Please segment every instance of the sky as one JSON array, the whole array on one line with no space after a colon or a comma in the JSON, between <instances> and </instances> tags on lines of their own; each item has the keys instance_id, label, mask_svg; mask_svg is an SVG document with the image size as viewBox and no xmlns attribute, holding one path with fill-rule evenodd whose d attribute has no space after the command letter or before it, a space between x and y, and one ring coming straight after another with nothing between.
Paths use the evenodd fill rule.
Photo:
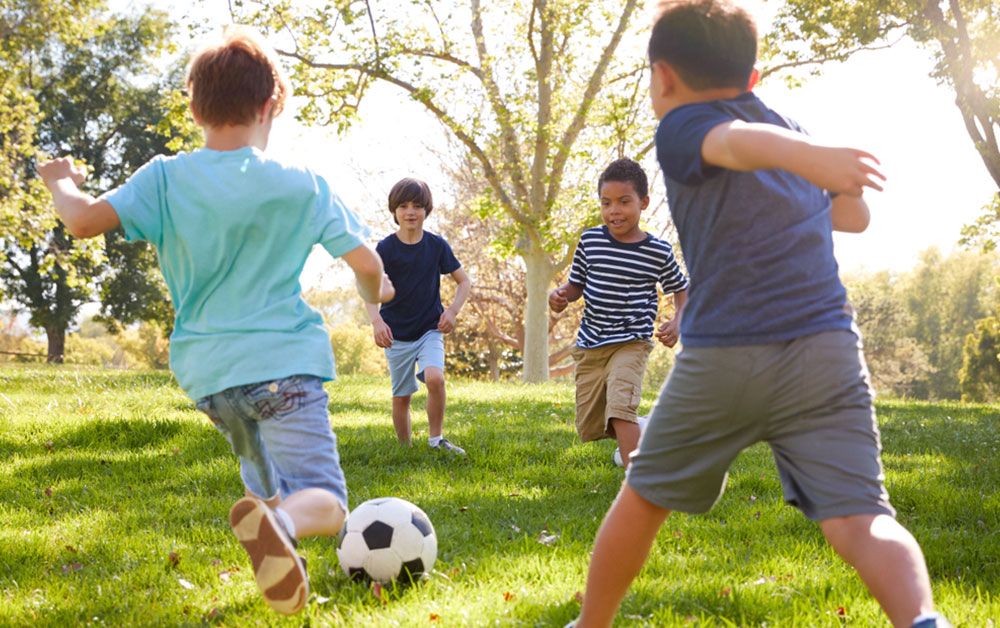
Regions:
<instances>
[{"instance_id":1,"label":"sky","mask_svg":"<svg viewBox=\"0 0 1000 628\"><path fill-rule=\"evenodd\" d=\"M920 252L933 245L950 252L959 238L962 226L973 221L997 191L965 130L951 91L927 76L932 66L929 53L906 39L891 49L858 53L846 63L824 65L821 76L808 79L803 87L788 90L780 80L771 80L756 89L759 96L773 108L801 123L816 139L863 149L876 155L887 178L883 192L871 191L865 194L872 213L871 225L864 234L835 234L835 251L842 270L907 270L913 266ZM391 185L402 176L417 176L433 184L441 175L433 150L448 150L444 130L438 121L391 86L376 86L360 108L361 121L343 138L324 128L303 128L289 111L276 120L267 152L305 161L329 180L347 204L373 220L384 220L383 202ZM324 254L313 254L304 277L304 284L322 283L338 275L336 263ZM220 25L226 22L226 12L208 12L207 20ZM766 32L766 15L761 15L759 29ZM384 221L374 235L385 236ZM662 190L662 180L653 183Z\"/></svg>"}]
</instances>

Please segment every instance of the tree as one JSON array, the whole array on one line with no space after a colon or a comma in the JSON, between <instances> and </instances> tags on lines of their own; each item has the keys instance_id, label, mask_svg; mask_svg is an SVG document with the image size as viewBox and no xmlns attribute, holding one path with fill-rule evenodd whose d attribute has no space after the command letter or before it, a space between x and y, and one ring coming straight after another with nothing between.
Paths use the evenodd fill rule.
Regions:
<instances>
[{"instance_id":1,"label":"tree","mask_svg":"<svg viewBox=\"0 0 1000 628\"><path fill-rule=\"evenodd\" d=\"M93 18L87 40L46 39L36 50L24 52L35 57L28 67L31 81L26 83L39 114L35 122L34 143L41 152L23 160L22 189L37 186L32 162L43 154L72 154L88 163L92 173L84 188L96 193L122 182L129 173L168 144L157 125L178 95L165 86L149 79L150 63L169 42L173 28L164 13L149 9L135 16ZM107 270L99 240L76 241L53 216L48 195L26 197L15 210L20 222L19 229L0 238L4 257L0 272L6 294L29 310L31 324L47 331L50 361L61 361L67 329L82 304L92 295L94 282ZM127 258L128 290L115 289L115 281L123 275L118 269L111 273L105 291L107 309L113 311L111 295L121 297L120 313L156 318L142 307L162 312L166 294L141 273L152 269L152 254L111 237L109 249L119 262ZM145 294L139 290L144 282L152 286Z\"/></svg>"},{"instance_id":2,"label":"tree","mask_svg":"<svg viewBox=\"0 0 1000 628\"><path fill-rule=\"evenodd\" d=\"M928 358L933 371L913 385L914 397L956 399L961 397L959 374L963 360L963 349L967 335L974 332L976 322L996 311L998 303L998 287L996 281L998 259L995 254L985 255L978 252L957 251L945 258L935 247L921 253L918 264L898 281L900 293L913 320L904 335L914 338Z\"/></svg>"},{"instance_id":3,"label":"tree","mask_svg":"<svg viewBox=\"0 0 1000 628\"><path fill-rule=\"evenodd\" d=\"M248 21L288 41L278 52L293 60L297 93L308 100L299 117L306 123L335 124L341 131L357 120L357 107L374 81L390 83L405 92L437 120L479 166L489 188L479 201L479 212L502 226L502 236L494 245L520 257L525 270L524 381L545 381L549 375L547 294L554 278L569 265L577 237L592 221L591 186L602 166L621 154L640 156L650 149L653 119L646 112L644 79L647 63L641 48L620 46L630 31L638 0L516 0L484 7L476 0L457 6L452 0L411 0L392 3L348 1L336 3L336 10L295 9L294 3L282 0L237 3L237 21ZM637 36L628 38L630 44L645 39Z\"/></svg>"},{"instance_id":4,"label":"tree","mask_svg":"<svg viewBox=\"0 0 1000 628\"><path fill-rule=\"evenodd\" d=\"M1000 394L1000 321L995 315L976 321L975 331L966 337L963 352L963 362L959 377L962 401L994 401Z\"/></svg>"},{"instance_id":5,"label":"tree","mask_svg":"<svg viewBox=\"0 0 1000 628\"><path fill-rule=\"evenodd\" d=\"M856 320L863 337L865 358L868 364L875 391L897 397L912 396L916 383L933 372L927 357L915 339L906 334L913 324L912 316L893 276L887 270L872 274L863 274L845 278L849 298L856 311Z\"/></svg>"},{"instance_id":6,"label":"tree","mask_svg":"<svg viewBox=\"0 0 1000 628\"><path fill-rule=\"evenodd\" d=\"M763 56L772 63L761 75L833 61L842 61L860 51L887 47L907 36L930 50L935 62L930 71L931 77L952 89L967 132L989 173L1000 189L1000 148L997 139L1000 122L1000 17L995 0L882 0L867 2L831 2L827 0L785 0L762 44Z\"/></svg>"}]
</instances>

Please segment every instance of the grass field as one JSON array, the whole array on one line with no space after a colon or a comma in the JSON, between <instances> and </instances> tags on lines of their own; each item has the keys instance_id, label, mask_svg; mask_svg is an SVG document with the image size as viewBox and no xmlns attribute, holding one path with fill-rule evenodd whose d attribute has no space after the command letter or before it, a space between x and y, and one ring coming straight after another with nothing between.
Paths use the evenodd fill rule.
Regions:
<instances>
[{"instance_id":1,"label":"grass field","mask_svg":"<svg viewBox=\"0 0 1000 628\"><path fill-rule=\"evenodd\" d=\"M227 526L227 509L242 493L236 462L226 445L167 374L4 366L0 367L0 626L560 626L576 615L594 533L624 477L612 463L613 442L579 445L572 427L573 391L570 384L523 385L449 381L446 434L470 452L466 461L439 457L427 449L422 391L416 398L414 447L397 446L389 417L390 394L387 380L347 378L329 384L331 413L353 505L376 496L398 495L423 507L436 527L440 550L433 574L413 586L385 589L380 597L341 574L331 539L305 540L299 547L309 562L313 595L303 613L288 619L274 614L257 595L249 562ZM662 530L649 562L626 598L615 626L889 626L855 575L827 548L817 527L784 503L768 448L759 445L743 453L732 468L726 495L708 516L673 515ZM1000 626L1000 414L995 406L893 402L879 404L888 488L901 520L923 544L939 606L957 627ZM649 391L640 410L650 408L656 391Z\"/></svg>"}]
</instances>

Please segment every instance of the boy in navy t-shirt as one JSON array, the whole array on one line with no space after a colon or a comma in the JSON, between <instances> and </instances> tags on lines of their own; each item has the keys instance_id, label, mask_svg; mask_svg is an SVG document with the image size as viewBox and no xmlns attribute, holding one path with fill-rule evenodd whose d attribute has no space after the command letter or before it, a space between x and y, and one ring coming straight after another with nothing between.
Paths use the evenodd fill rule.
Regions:
<instances>
[{"instance_id":1,"label":"boy in navy t-shirt","mask_svg":"<svg viewBox=\"0 0 1000 628\"><path fill-rule=\"evenodd\" d=\"M385 349L390 371L393 398L392 417L398 440L406 445L411 443L410 405L412 396L418 389L417 378L427 386L428 443L432 448L463 456L466 451L442 437L445 403L444 358L443 334L451 333L457 315L469 295L472 283L444 239L423 229L423 223L432 210L432 195L425 182L406 177L395 184L389 194L389 209L399 229L379 242L376 249L383 262L386 274L397 288L395 298L379 307L375 304L366 303L376 345ZM440 297L440 277L448 273L458 284L451 307L443 308Z\"/></svg>"},{"instance_id":2,"label":"boy in navy t-shirt","mask_svg":"<svg viewBox=\"0 0 1000 628\"><path fill-rule=\"evenodd\" d=\"M652 29L649 45L651 101L660 120L656 136L657 155L666 180L668 201L690 275L690 293L681 321L682 351L654 407L623 486L596 536L578 628L609 627L626 591L643 566L660 527L671 512L702 513L710 509L723 493L729 467L742 450L762 440L772 448L786 501L814 520L837 553L855 569L896 628L945 628L950 624L935 611L929 576L919 544L896 519L884 483L873 396L857 330L833 254L831 229L857 232L866 229L870 214L861 193L865 187L881 189L872 156L860 150L812 142L796 125L771 110L751 92L757 48L756 27L747 13L723 0L679 0L665 4Z\"/></svg>"}]
</instances>

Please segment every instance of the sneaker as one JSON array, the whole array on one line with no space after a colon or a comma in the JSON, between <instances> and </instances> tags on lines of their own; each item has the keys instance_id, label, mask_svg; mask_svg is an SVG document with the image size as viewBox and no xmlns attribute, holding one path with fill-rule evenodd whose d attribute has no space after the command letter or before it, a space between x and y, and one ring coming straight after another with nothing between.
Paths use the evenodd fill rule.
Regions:
<instances>
[{"instance_id":1,"label":"sneaker","mask_svg":"<svg viewBox=\"0 0 1000 628\"><path fill-rule=\"evenodd\" d=\"M913 624L911 628L952 628L952 626L941 614L935 614L937 616L929 617Z\"/></svg>"},{"instance_id":2,"label":"sneaker","mask_svg":"<svg viewBox=\"0 0 1000 628\"><path fill-rule=\"evenodd\" d=\"M279 613L288 615L296 613L306 604L309 591L307 574L304 561L296 554L296 541L289 537L273 512L260 500L250 497L245 497L234 504L230 511L229 520L234 533L251 559L257 586L268 605Z\"/></svg>"},{"instance_id":3,"label":"sneaker","mask_svg":"<svg viewBox=\"0 0 1000 628\"><path fill-rule=\"evenodd\" d=\"M430 445L431 448L444 452L448 452L460 456L466 455L465 450L455 445L443 437L436 445Z\"/></svg>"},{"instance_id":4,"label":"sneaker","mask_svg":"<svg viewBox=\"0 0 1000 628\"><path fill-rule=\"evenodd\" d=\"M576 624L576 620L573 620L567 624L564 628L575 628Z\"/></svg>"}]
</instances>

